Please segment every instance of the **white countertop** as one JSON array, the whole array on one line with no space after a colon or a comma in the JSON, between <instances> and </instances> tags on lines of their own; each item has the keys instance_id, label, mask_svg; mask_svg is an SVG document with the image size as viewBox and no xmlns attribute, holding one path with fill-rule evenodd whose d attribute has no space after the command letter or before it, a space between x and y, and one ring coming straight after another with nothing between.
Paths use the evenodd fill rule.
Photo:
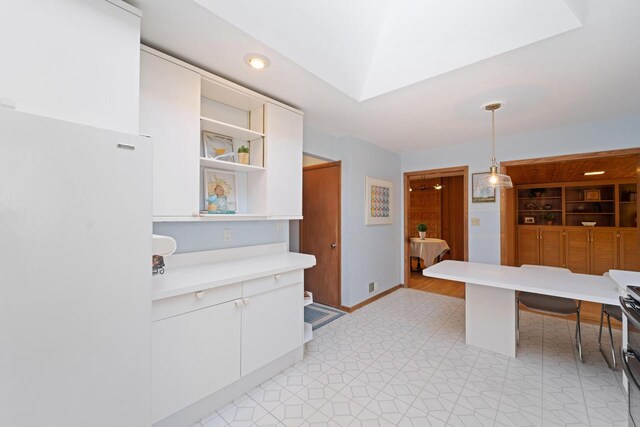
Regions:
<instances>
[{"instance_id":1,"label":"white countertop","mask_svg":"<svg viewBox=\"0 0 640 427\"><path fill-rule=\"evenodd\" d=\"M152 301L176 296L196 291L209 289L289 271L313 267L316 263L316 256L289 252L230 260L225 261L191 265L166 269L165 273L155 275L152 280Z\"/></svg>"},{"instance_id":2,"label":"white countertop","mask_svg":"<svg viewBox=\"0 0 640 427\"><path fill-rule=\"evenodd\" d=\"M524 268L487 264L456 261L444 261L422 271L425 276L471 283L488 286L569 298L585 301L618 305L618 298L620 294L618 284L609 277L573 273L565 271L560 271L529 268Z\"/></svg>"}]
</instances>

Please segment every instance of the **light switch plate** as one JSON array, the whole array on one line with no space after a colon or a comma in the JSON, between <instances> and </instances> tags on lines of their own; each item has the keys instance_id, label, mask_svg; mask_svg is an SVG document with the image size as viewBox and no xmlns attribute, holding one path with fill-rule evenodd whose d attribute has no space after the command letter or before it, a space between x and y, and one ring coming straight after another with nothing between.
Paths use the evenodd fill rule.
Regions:
<instances>
[{"instance_id":1,"label":"light switch plate","mask_svg":"<svg viewBox=\"0 0 640 427\"><path fill-rule=\"evenodd\" d=\"M230 242L231 240L231 229L224 229L224 241L226 242Z\"/></svg>"},{"instance_id":2,"label":"light switch plate","mask_svg":"<svg viewBox=\"0 0 640 427\"><path fill-rule=\"evenodd\" d=\"M472 219L471 217L471 225L474 226L480 226L480 219L478 218L473 217Z\"/></svg>"}]
</instances>

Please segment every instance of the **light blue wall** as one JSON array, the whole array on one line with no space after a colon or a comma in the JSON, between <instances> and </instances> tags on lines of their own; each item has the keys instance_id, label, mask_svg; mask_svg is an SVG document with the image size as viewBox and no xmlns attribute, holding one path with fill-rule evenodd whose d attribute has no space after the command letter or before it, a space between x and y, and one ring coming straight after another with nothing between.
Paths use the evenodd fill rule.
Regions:
<instances>
[{"instance_id":1,"label":"light blue wall","mask_svg":"<svg viewBox=\"0 0 640 427\"><path fill-rule=\"evenodd\" d=\"M618 149L636 147L640 146L640 116L633 116L598 122L594 122L503 137L497 136L497 161L504 161ZM454 166L469 165L470 181L472 172L487 172L490 160L490 140L481 140L453 146L448 146L424 150L416 150L402 154L402 171L406 172ZM500 263L500 211L499 194L495 203L473 204L469 194L469 222L474 217L480 219L480 226L469 226L469 260L496 264Z\"/></svg>"},{"instance_id":2,"label":"light blue wall","mask_svg":"<svg viewBox=\"0 0 640 427\"><path fill-rule=\"evenodd\" d=\"M238 247L284 242L288 242L288 223L284 221L258 221L216 222L210 221L208 222L185 222L155 223L153 229L154 234L159 234L173 237L177 243L177 253L211 250ZM231 242L224 242L224 229L231 230Z\"/></svg>"},{"instance_id":3,"label":"light blue wall","mask_svg":"<svg viewBox=\"0 0 640 427\"><path fill-rule=\"evenodd\" d=\"M401 283L400 246L400 193L401 187L400 156L358 139L350 137L338 138L305 125L304 132L304 153L342 162L342 306L353 306L376 294ZM365 176L392 181L394 190L393 211L394 219L392 225L365 226ZM379 282L379 290L371 295L368 291L368 284L375 281Z\"/></svg>"}]
</instances>

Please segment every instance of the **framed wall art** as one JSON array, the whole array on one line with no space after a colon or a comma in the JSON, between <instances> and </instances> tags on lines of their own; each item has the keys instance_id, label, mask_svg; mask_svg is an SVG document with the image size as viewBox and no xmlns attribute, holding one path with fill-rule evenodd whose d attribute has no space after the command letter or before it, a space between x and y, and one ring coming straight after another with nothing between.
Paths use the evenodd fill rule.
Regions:
<instances>
[{"instance_id":1,"label":"framed wall art","mask_svg":"<svg viewBox=\"0 0 640 427\"><path fill-rule=\"evenodd\" d=\"M365 225L375 225L392 224L393 216L392 210L393 204L393 192L392 183L388 181L370 177L366 177L365 182Z\"/></svg>"},{"instance_id":2,"label":"framed wall art","mask_svg":"<svg viewBox=\"0 0 640 427\"><path fill-rule=\"evenodd\" d=\"M472 203L486 203L495 202L496 192L495 188L491 188L483 187L479 188L477 185L479 181L482 176L488 175L488 173L472 173Z\"/></svg>"},{"instance_id":3,"label":"framed wall art","mask_svg":"<svg viewBox=\"0 0 640 427\"><path fill-rule=\"evenodd\" d=\"M212 214L232 214L236 213L237 205L236 176L234 173L205 168L203 173L204 175L204 203L207 213Z\"/></svg>"}]
</instances>

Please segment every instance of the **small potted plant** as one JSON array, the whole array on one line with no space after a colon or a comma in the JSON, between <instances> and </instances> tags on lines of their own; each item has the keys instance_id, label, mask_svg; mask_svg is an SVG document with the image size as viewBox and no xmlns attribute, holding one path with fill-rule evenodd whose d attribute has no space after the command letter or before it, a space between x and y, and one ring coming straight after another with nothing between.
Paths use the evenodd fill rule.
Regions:
<instances>
[{"instance_id":1,"label":"small potted plant","mask_svg":"<svg viewBox=\"0 0 640 427\"><path fill-rule=\"evenodd\" d=\"M556 218L556 216L554 213L548 212L544 217L547 223L547 225L553 225Z\"/></svg>"},{"instance_id":2,"label":"small potted plant","mask_svg":"<svg viewBox=\"0 0 640 427\"><path fill-rule=\"evenodd\" d=\"M239 163L247 165L249 164L249 148L243 145L242 146L238 148L238 157Z\"/></svg>"},{"instance_id":3,"label":"small potted plant","mask_svg":"<svg viewBox=\"0 0 640 427\"><path fill-rule=\"evenodd\" d=\"M423 223L421 223L417 225L417 229L419 233L420 238L423 239L425 238L427 229L427 225Z\"/></svg>"}]
</instances>

